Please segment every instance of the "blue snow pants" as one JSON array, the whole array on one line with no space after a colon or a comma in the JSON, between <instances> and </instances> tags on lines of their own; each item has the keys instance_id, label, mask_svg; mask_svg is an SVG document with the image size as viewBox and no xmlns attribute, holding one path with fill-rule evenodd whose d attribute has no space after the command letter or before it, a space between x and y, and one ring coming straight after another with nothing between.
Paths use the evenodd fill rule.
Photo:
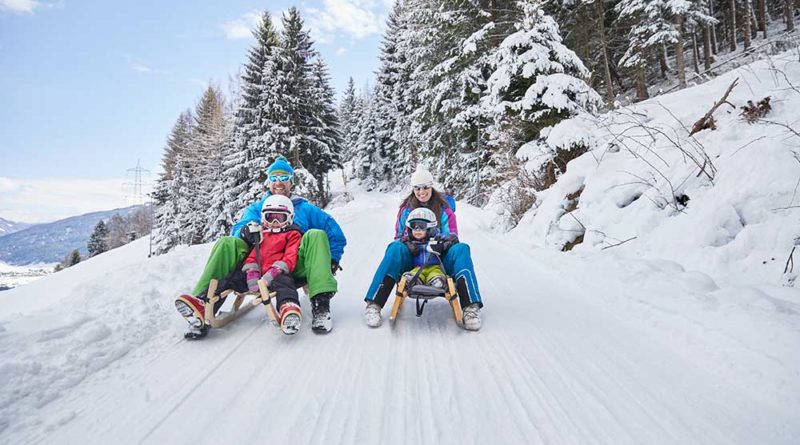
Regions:
<instances>
[{"instance_id":1,"label":"blue snow pants","mask_svg":"<svg viewBox=\"0 0 800 445\"><path fill-rule=\"evenodd\" d=\"M466 243L459 243L452 246L442 259L446 275L452 276L455 282L463 278L466 284L470 304L475 303L483 307L469 247ZM388 245L384 256L375 274L364 301L373 302L384 277L389 276L395 281L399 280L401 274L412 269L412 257L407 247L401 241L394 241Z\"/></svg>"}]
</instances>

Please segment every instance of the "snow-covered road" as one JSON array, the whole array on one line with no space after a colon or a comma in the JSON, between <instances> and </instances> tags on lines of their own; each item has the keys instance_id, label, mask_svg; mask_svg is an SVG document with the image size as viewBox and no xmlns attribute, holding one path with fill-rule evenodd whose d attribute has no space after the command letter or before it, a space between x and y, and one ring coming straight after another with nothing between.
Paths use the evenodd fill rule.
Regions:
<instances>
[{"instance_id":1,"label":"snow-covered road","mask_svg":"<svg viewBox=\"0 0 800 445\"><path fill-rule=\"evenodd\" d=\"M146 239L114 251L32 284L0 294L0 443L198 443L647 444L800 444L800 308L794 290L764 286L732 289L672 262L625 259L613 252L565 254L533 247L518 238L489 232L490 214L460 203L458 211L462 239L471 244L484 301L484 329L471 334L456 327L444 300L430 303L421 319L414 316L413 305L405 304L396 326L368 329L362 321L363 295L390 235L398 197L360 192L356 200L332 211L348 236L339 293L333 301L334 331L324 336L313 335L306 323L299 335L290 338L269 325L260 308L198 343L182 340L183 322L171 306L176 292L191 288L211 246L187 248L158 258L146 259Z\"/></svg>"}]
</instances>

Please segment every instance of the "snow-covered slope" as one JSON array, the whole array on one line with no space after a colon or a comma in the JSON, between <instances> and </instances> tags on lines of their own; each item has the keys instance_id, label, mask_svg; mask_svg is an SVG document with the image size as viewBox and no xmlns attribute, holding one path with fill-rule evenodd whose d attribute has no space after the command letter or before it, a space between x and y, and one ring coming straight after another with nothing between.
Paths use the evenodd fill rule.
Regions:
<instances>
[{"instance_id":1,"label":"snow-covered slope","mask_svg":"<svg viewBox=\"0 0 800 445\"><path fill-rule=\"evenodd\" d=\"M0 260L11 265L26 265L38 263L58 263L74 250L78 249L83 256L87 254L87 243L97 223L101 220L107 221L115 214L125 217L142 206L131 206L106 211L94 212L67 218L50 223L38 224L4 236L0 236Z\"/></svg>"},{"instance_id":2,"label":"snow-covered slope","mask_svg":"<svg viewBox=\"0 0 800 445\"><path fill-rule=\"evenodd\" d=\"M0 237L22 230L31 226L33 224L10 221L1 217L0 218Z\"/></svg>"},{"instance_id":3,"label":"snow-covered slope","mask_svg":"<svg viewBox=\"0 0 800 445\"><path fill-rule=\"evenodd\" d=\"M558 124L549 134L548 145L566 147L579 142L592 150L570 163L566 172L555 185L539 196L540 206L524 217L515 233L520 242L557 248L584 236L576 251L610 248L620 255L673 260L692 270L698 270L722 282L792 284L798 272L783 274L789 254L800 241L800 148L800 63L796 49L730 72L702 85L659 97L599 117L581 116ZM714 113L717 130L704 130L690 137L689 130L719 100L737 77L739 81L726 100L738 108L724 104ZM769 95L772 110L758 122L748 125L740 115L748 101L758 102ZM528 151L532 168L540 161L536 149Z\"/></svg>"},{"instance_id":4,"label":"snow-covered slope","mask_svg":"<svg viewBox=\"0 0 800 445\"><path fill-rule=\"evenodd\" d=\"M211 246L198 246L147 259L147 240L140 240L23 287L0 293L0 443L134 443L157 444L268 443L689 444L796 444L800 438L800 311L795 290L767 285L730 288L672 262L631 260L589 251L568 254L516 244L516 237L490 233L490 214L460 202L458 210L462 238L471 244L486 304L482 331L470 334L456 327L444 301L432 302L421 319L406 304L396 326L369 330L362 321L363 295L390 235L399 196L355 192L355 200L331 210L349 237L340 275L340 292L333 301L334 329L329 335L315 336L306 324L298 335L289 338L267 323L265 314L258 309L197 343L183 340L184 323L172 306L173 296L192 287Z\"/></svg>"}]
</instances>

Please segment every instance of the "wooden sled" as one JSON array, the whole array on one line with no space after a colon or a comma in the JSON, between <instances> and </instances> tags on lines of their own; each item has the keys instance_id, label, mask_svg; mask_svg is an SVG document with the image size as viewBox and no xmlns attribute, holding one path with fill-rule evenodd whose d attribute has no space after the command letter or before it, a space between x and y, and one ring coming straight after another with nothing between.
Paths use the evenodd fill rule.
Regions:
<instances>
[{"instance_id":1,"label":"wooden sled","mask_svg":"<svg viewBox=\"0 0 800 445\"><path fill-rule=\"evenodd\" d=\"M218 280L212 279L209 284L207 299L205 306L205 320L206 324L213 328L221 328L245 314L258 305L265 301L267 302L266 307L267 314L270 320L274 324L278 324L278 317L274 306L271 300L275 293L270 293L265 282L261 279L258 281L260 293L252 300L246 303L245 300L246 293L237 293L232 290L227 290L216 296L216 292L218 285ZM214 314L214 305L223 298L227 298L231 293L236 293L232 311L226 312L222 312L218 316Z\"/></svg>"},{"instance_id":2,"label":"wooden sled","mask_svg":"<svg viewBox=\"0 0 800 445\"><path fill-rule=\"evenodd\" d=\"M422 316L422 311L427 301L442 297L447 300L453 312L456 323L459 327L463 327L463 314L452 277L447 276L447 289L442 289L422 284L415 284L409 287L407 277L404 275L397 284L396 289L396 294L390 316L390 321L393 327L400 308L405 300L409 298L416 300L417 317Z\"/></svg>"}]
</instances>

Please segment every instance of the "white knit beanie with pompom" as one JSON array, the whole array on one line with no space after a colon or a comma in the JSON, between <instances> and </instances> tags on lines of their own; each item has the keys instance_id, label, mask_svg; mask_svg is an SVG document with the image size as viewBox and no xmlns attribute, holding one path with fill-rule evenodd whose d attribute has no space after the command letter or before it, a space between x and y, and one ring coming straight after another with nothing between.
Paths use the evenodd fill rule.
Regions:
<instances>
[{"instance_id":1,"label":"white knit beanie with pompom","mask_svg":"<svg viewBox=\"0 0 800 445\"><path fill-rule=\"evenodd\" d=\"M434 180L432 174L423 166L420 163L417 167L416 171L414 171L411 177L411 187L421 186L426 185L432 187Z\"/></svg>"}]
</instances>

